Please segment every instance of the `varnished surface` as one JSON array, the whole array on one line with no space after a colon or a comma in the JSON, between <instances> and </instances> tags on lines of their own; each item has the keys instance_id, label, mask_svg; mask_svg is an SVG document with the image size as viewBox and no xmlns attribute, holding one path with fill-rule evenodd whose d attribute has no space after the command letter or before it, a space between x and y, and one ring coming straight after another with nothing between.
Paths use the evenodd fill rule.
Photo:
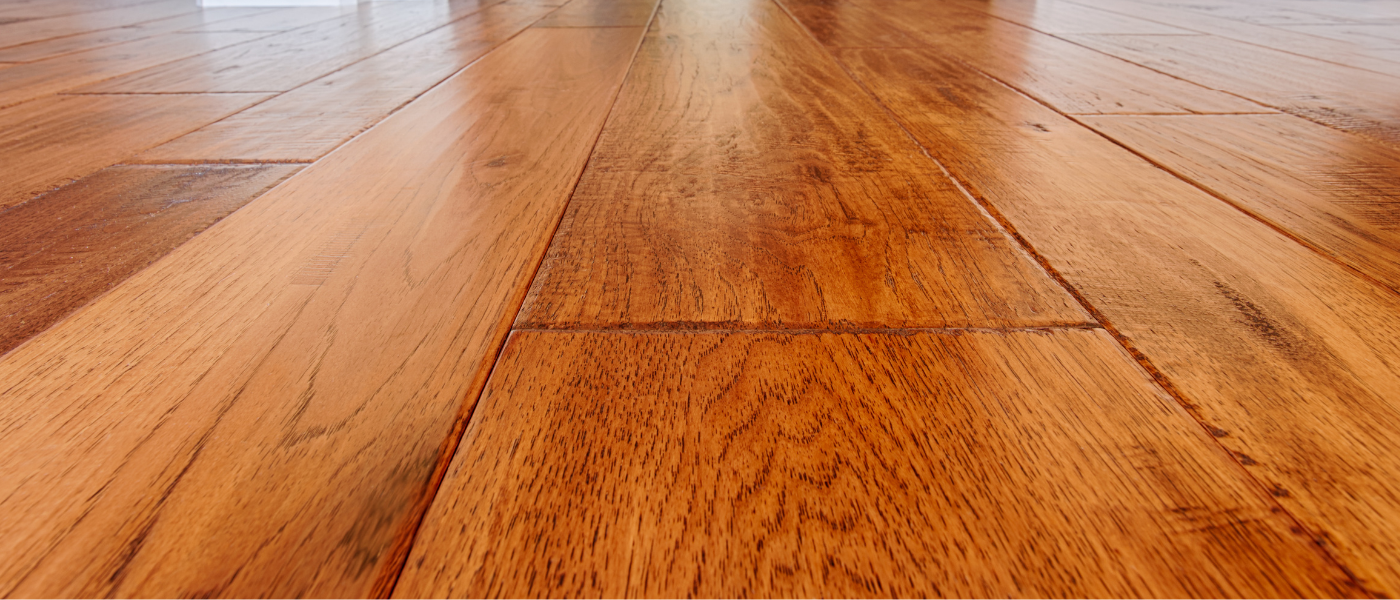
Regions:
<instances>
[{"instance_id":1,"label":"varnished surface","mask_svg":"<svg viewBox=\"0 0 1400 600\"><path fill-rule=\"evenodd\" d=\"M199 8L192 2L184 0L162 0L108 8L83 9L67 14L0 24L0 46L6 47L59 37L137 24L148 21L198 12Z\"/></svg>"},{"instance_id":2,"label":"varnished surface","mask_svg":"<svg viewBox=\"0 0 1400 600\"><path fill-rule=\"evenodd\" d=\"M817 327L914 327L1042 325L1086 322L1088 316L972 204L788 16L771 3L759 2L721 14L703 3L673 2L660 7L654 33L646 39L519 319L526 326L578 328ZM702 45L682 41L709 31L729 31L725 43ZM741 21L766 34L751 36Z\"/></svg>"},{"instance_id":3,"label":"varnished surface","mask_svg":"<svg viewBox=\"0 0 1400 600\"><path fill-rule=\"evenodd\" d=\"M10 350L194 236L299 169L296 165L252 166L201 165L197 166L120 166L108 168L0 214L0 355Z\"/></svg>"},{"instance_id":4,"label":"varnished surface","mask_svg":"<svg viewBox=\"0 0 1400 600\"><path fill-rule=\"evenodd\" d=\"M206 24L214 24L223 21L241 22L250 17L261 17L274 11L264 8L223 8L203 10L198 12L121 27L49 39L0 49L0 62L30 62L149 38L164 34L191 30Z\"/></svg>"},{"instance_id":5,"label":"varnished surface","mask_svg":"<svg viewBox=\"0 0 1400 600\"><path fill-rule=\"evenodd\" d=\"M65 321L0 359L0 465L0 514L38 516L0 521L0 594L23 596L358 596L388 593L460 419L477 395L639 39L640 28L537 29L522 34L361 138L228 217Z\"/></svg>"},{"instance_id":6,"label":"varnished surface","mask_svg":"<svg viewBox=\"0 0 1400 600\"><path fill-rule=\"evenodd\" d=\"M1158 390L1104 331L881 335L515 333L500 361L396 590L398 597L671 597L1342 596L1354 594L1344 575L1324 558L1273 503L1174 401Z\"/></svg>"},{"instance_id":7,"label":"varnished surface","mask_svg":"<svg viewBox=\"0 0 1400 600\"><path fill-rule=\"evenodd\" d=\"M1003 86L929 52L890 50L844 52L840 56L952 173L989 204L1181 393L1196 415L1323 545L1373 590L1393 596L1400 591L1399 546L1393 533L1400 525L1400 486L1386 474L1400 471L1400 297L1359 277L1214 197L1125 152L1111 142Z\"/></svg>"},{"instance_id":8,"label":"varnished surface","mask_svg":"<svg viewBox=\"0 0 1400 600\"><path fill-rule=\"evenodd\" d=\"M657 0L572 0L538 23L538 27L589 27L612 26L643 26L647 24L657 4Z\"/></svg>"}]
</instances>

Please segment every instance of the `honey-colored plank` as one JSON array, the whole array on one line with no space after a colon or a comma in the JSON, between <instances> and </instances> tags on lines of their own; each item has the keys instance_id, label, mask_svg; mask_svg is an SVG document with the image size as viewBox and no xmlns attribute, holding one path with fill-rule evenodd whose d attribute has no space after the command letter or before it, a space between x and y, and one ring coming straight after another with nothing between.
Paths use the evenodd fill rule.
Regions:
<instances>
[{"instance_id":1,"label":"honey-colored plank","mask_svg":"<svg viewBox=\"0 0 1400 600\"><path fill-rule=\"evenodd\" d=\"M355 597L387 594L454 438L466 400L476 398L642 34L639 27L527 30L377 127L231 215L71 316L0 359L0 535L0 594L18 596L114 596Z\"/></svg>"},{"instance_id":2,"label":"honey-colored plank","mask_svg":"<svg viewBox=\"0 0 1400 600\"><path fill-rule=\"evenodd\" d=\"M515 333L506 347L412 552L395 597L1133 597L1340 596L1356 594L1345 574L1326 559L1228 455L1101 330L1002 333L881 335Z\"/></svg>"},{"instance_id":3,"label":"honey-colored plank","mask_svg":"<svg viewBox=\"0 0 1400 600\"><path fill-rule=\"evenodd\" d=\"M0 20L17 22L22 20L43 19L60 16L112 9L127 6L157 2L162 0L8 0L0 5Z\"/></svg>"},{"instance_id":4,"label":"honey-colored plank","mask_svg":"<svg viewBox=\"0 0 1400 600\"><path fill-rule=\"evenodd\" d=\"M391 48L479 10L496 0L473 0L443 5L431 2L401 2L369 3L342 17L266 37L256 43L227 48L150 68L79 89L82 93L184 93L286 91Z\"/></svg>"},{"instance_id":5,"label":"honey-colored plank","mask_svg":"<svg viewBox=\"0 0 1400 600\"><path fill-rule=\"evenodd\" d=\"M195 166L117 166L106 169L8 211L0 212L0 355L43 330L256 197L300 168L296 165L252 166L203 165Z\"/></svg>"},{"instance_id":6,"label":"honey-colored plank","mask_svg":"<svg viewBox=\"0 0 1400 600\"><path fill-rule=\"evenodd\" d=\"M182 95L77 97L73 96L55 97L0 110L0 162L6 166L0 173L0 209L27 201L39 194L119 162L128 157L219 119L267 97L253 94L222 94L204 96Z\"/></svg>"},{"instance_id":7,"label":"honey-colored plank","mask_svg":"<svg viewBox=\"0 0 1400 600\"><path fill-rule=\"evenodd\" d=\"M657 0L572 0L541 21L535 26L542 27L586 27L609 26L641 26L647 24L657 4Z\"/></svg>"},{"instance_id":8,"label":"honey-colored plank","mask_svg":"<svg viewBox=\"0 0 1400 600\"><path fill-rule=\"evenodd\" d=\"M249 16L269 13L269 8L212 8L189 14L122 27L51 39L0 49L0 62L29 62L145 39L207 23L215 23L225 20L240 21Z\"/></svg>"},{"instance_id":9,"label":"honey-colored plank","mask_svg":"<svg viewBox=\"0 0 1400 600\"><path fill-rule=\"evenodd\" d=\"M314 161L363 131L550 12L550 7L494 6L387 51L357 63L144 153L137 162L272 161Z\"/></svg>"},{"instance_id":10,"label":"honey-colored plank","mask_svg":"<svg viewBox=\"0 0 1400 600\"><path fill-rule=\"evenodd\" d=\"M644 44L522 312L520 322L533 327L737 328L914 327L1044 325L1088 322L1081 308L960 193L861 89L772 2L755 2L746 11L716 11L703 2L665 1ZM707 32L729 32L722 43L694 43L695 25ZM728 18L756 22L746 27L722 25Z\"/></svg>"},{"instance_id":11,"label":"honey-colored plank","mask_svg":"<svg viewBox=\"0 0 1400 600\"><path fill-rule=\"evenodd\" d=\"M1083 114L1128 113L1214 113L1273 112L1261 105L1177 79L980 12L945 3L898 2L890 3L857 2L835 6L819 0L784 0L784 4L825 44L832 47L926 46L963 60L1062 111Z\"/></svg>"},{"instance_id":12,"label":"honey-colored plank","mask_svg":"<svg viewBox=\"0 0 1400 600\"><path fill-rule=\"evenodd\" d=\"M15 46L41 40L119 27L185 14L198 12L200 8L195 3L184 0L163 0L163 1L85 11L54 17L28 20L0 25L0 47Z\"/></svg>"},{"instance_id":13,"label":"honey-colored plank","mask_svg":"<svg viewBox=\"0 0 1400 600\"><path fill-rule=\"evenodd\" d=\"M1394 475L1400 467L1400 297L1366 281L1218 199L1174 177L1039 104L932 52L890 50L842 52L843 60L950 171L993 208L1179 391L1196 415L1324 546L1375 592L1400 595L1400 487Z\"/></svg>"},{"instance_id":14,"label":"honey-colored plank","mask_svg":"<svg viewBox=\"0 0 1400 600\"><path fill-rule=\"evenodd\" d=\"M1204 186L1252 214L1257 215L1400 292L1400 180L1400 152L1336 130L1287 115L1240 115L1225 117L1110 117L1085 119L1090 126L1187 179Z\"/></svg>"}]
</instances>

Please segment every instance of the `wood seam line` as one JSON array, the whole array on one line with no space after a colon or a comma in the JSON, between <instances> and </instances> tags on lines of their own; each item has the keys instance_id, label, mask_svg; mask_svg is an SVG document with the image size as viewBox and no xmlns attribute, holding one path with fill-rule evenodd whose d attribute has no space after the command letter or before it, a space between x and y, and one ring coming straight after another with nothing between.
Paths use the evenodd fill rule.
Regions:
<instances>
[{"instance_id":1,"label":"wood seam line","mask_svg":"<svg viewBox=\"0 0 1400 600\"><path fill-rule=\"evenodd\" d=\"M157 17L122 25L110 27L103 27L47 37L17 44L1 45L0 49L7 49L34 43L44 42L81 35L141 25L173 17ZM57 18L76 15L82 13L76 12L22 20L18 22ZM144 5L153 4L160 0L151 0L125 6L113 7L113 9L133 8ZM1 64L13 64L11 63L0 63ZM173 15L176 17L184 15Z\"/></svg>"},{"instance_id":2,"label":"wood seam line","mask_svg":"<svg viewBox=\"0 0 1400 600\"><path fill-rule=\"evenodd\" d=\"M687 328L665 327L620 327L582 328L530 326L513 328L512 332L594 334L683 334L688 335L752 333L806 335L829 333L836 334L875 334L908 335L920 333L1001 333L1100 330L1103 326L1097 323L1067 323L1036 326L1009 327L850 327L802 328L775 328L693 327Z\"/></svg>"},{"instance_id":3,"label":"wood seam line","mask_svg":"<svg viewBox=\"0 0 1400 600\"><path fill-rule=\"evenodd\" d=\"M895 116L894 112L858 78L827 48L819 42L813 33L794 16L780 0L772 0L838 63L850 78L874 100L918 146L925 155L941 169L966 197L989 213L1042 267L1054 279L1089 312L1165 393L1169 395L1215 443L1215 447L1233 462L1238 473L1255 486L1262 498L1276 510L1288 517L1299 530L1310 537L1315 551L1345 574L1357 589L1376 598L1385 597L1364 585L1356 574L1327 549L1320 534L1307 527L1295 514L1284 507L1262 482L1246 469L1237 456L1224 446L1214 434L1211 427L1204 423L1192 409L1193 404L1153 363L1068 281L1015 228L1013 224L989 202L974 195L939 161L924 146ZM1006 87L1062 115L1060 111L1014 87ZM966 65L979 74L987 75L974 67ZM1001 81L988 76L991 80L1005 86Z\"/></svg>"},{"instance_id":4,"label":"wood seam line","mask_svg":"<svg viewBox=\"0 0 1400 600\"><path fill-rule=\"evenodd\" d=\"M174 161L155 163L118 163L105 168L118 167L143 168L148 167L185 167L206 165L211 166L240 165L309 165L313 162L290 160L263 160L238 162L204 161L191 160L186 162ZM46 195L58 190L49 190L40 195Z\"/></svg>"},{"instance_id":5,"label":"wood seam line","mask_svg":"<svg viewBox=\"0 0 1400 600\"><path fill-rule=\"evenodd\" d=\"M427 513L435 502L447 472L460 446L461 441L485 390L489 388L504 349L514 334L513 326L543 263L549 247L553 242L574 194L596 151L598 144L615 108L617 101L629 78L637 56L661 4L658 0L646 24L642 27L625 72L621 78L588 153L589 158L580 169L569 189L569 195L559 210L544 246L545 250L536 259L528 279L521 288L526 291L515 302L515 309L508 314L511 325L506 334L491 353L491 365L481 388L475 392L476 396L468 409L459 413L447 438L426 490L422 504L403 545L396 567L388 573L389 577L372 588L372 595L379 598L391 598L396 589ZM513 38L564 6L562 4L510 37ZM464 407L468 398L463 398Z\"/></svg>"}]
</instances>

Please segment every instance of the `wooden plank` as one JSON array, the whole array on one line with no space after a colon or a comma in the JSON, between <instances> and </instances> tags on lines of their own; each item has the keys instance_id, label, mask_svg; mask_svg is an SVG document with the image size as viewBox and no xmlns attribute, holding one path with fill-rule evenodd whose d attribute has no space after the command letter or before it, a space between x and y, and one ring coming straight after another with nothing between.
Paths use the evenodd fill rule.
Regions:
<instances>
[{"instance_id":1,"label":"wooden plank","mask_svg":"<svg viewBox=\"0 0 1400 600\"><path fill-rule=\"evenodd\" d=\"M116 8L127 6L157 2L162 0L9 0L0 6L0 19L17 21L22 20L41 19Z\"/></svg>"},{"instance_id":2,"label":"wooden plank","mask_svg":"<svg viewBox=\"0 0 1400 600\"><path fill-rule=\"evenodd\" d=\"M395 595L399 597L1008 597L1137 597L1335 596L1356 594L1345 574L1290 528L1293 523L1170 397L1158 390L1104 331L1061 330L1042 332L890 335L514 333L426 521Z\"/></svg>"},{"instance_id":3,"label":"wooden plank","mask_svg":"<svg viewBox=\"0 0 1400 600\"><path fill-rule=\"evenodd\" d=\"M20 596L374 596L386 594L453 444L466 399L476 398L642 35L639 28L528 30L364 135L228 217L68 318L0 359L0 515L0 594Z\"/></svg>"},{"instance_id":4,"label":"wooden plank","mask_svg":"<svg viewBox=\"0 0 1400 600\"><path fill-rule=\"evenodd\" d=\"M205 93L216 92L287 91L424 34L477 11L497 0L475 0L443 6L435 3L403 2L364 5L357 11L340 18L269 36L254 44L246 44L180 60L81 88L81 93Z\"/></svg>"},{"instance_id":5,"label":"wooden plank","mask_svg":"<svg viewBox=\"0 0 1400 600\"><path fill-rule=\"evenodd\" d=\"M4 354L143 268L301 168L297 165L271 165L241 166L200 165L196 166L114 166L0 214L0 354Z\"/></svg>"},{"instance_id":6,"label":"wooden plank","mask_svg":"<svg viewBox=\"0 0 1400 600\"><path fill-rule=\"evenodd\" d=\"M536 24L537 27L587 27L610 26L642 26L647 24L657 4L657 0L572 0Z\"/></svg>"},{"instance_id":7,"label":"wooden plank","mask_svg":"<svg viewBox=\"0 0 1400 600\"><path fill-rule=\"evenodd\" d=\"M184 58L258 39L263 33L226 32L193 34L174 33L52 58L31 63L17 64L0 71L0 109L27 101L65 91L94 82Z\"/></svg>"},{"instance_id":8,"label":"wooden plank","mask_svg":"<svg viewBox=\"0 0 1400 600\"><path fill-rule=\"evenodd\" d=\"M841 53L842 60L970 191L996 210L1085 300L1180 393L1196 415L1319 541L1373 592L1395 596L1400 590L1400 514L1400 444L1400 297L1366 281L1225 203L1168 174L1066 118L935 53L902 50L852 51Z\"/></svg>"},{"instance_id":9,"label":"wooden plank","mask_svg":"<svg viewBox=\"0 0 1400 600\"><path fill-rule=\"evenodd\" d=\"M1225 117L1110 117L1085 119L1088 125L1187 179L1204 186L1247 211L1300 238L1321 251L1369 275L1394 290L1400 291L1400 182L1400 151L1288 115L1240 115Z\"/></svg>"},{"instance_id":10,"label":"wooden plank","mask_svg":"<svg viewBox=\"0 0 1400 600\"><path fill-rule=\"evenodd\" d=\"M185 14L198 12L200 8L193 3L182 0L167 0L134 5L87 11L61 16L28 20L0 25L0 47L14 46L47 39L119 27Z\"/></svg>"},{"instance_id":11,"label":"wooden plank","mask_svg":"<svg viewBox=\"0 0 1400 600\"><path fill-rule=\"evenodd\" d=\"M212 22L187 29L188 32L219 31L284 32L342 17L349 13L355 11L358 7L350 6L328 7L315 7L280 8L264 14L235 19Z\"/></svg>"},{"instance_id":12,"label":"wooden plank","mask_svg":"<svg viewBox=\"0 0 1400 600\"><path fill-rule=\"evenodd\" d=\"M1327 38L1345 42L1366 48L1393 49L1400 46L1400 23L1394 22L1384 23L1355 23L1341 24L1284 26L1283 29Z\"/></svg>"},{"instance_id":13,"label":"wooden plank","mask_svg":"<svg viewBox=\"0 0 1400 600\"><path fill-rule=\"evenodd\" d=\"M586 171L519 319L530 327L589 328L693 328L960 327L1086 323L1089 317L955 188L866 94L774 4L752 4L749 13L714 11L706 3L664 2ZM697 25L704 32L728 32L721 42L693 43ZM723 24L730 19L752 21L751 29Z\"/></svg>"},{"instance_id":14,"label":"wooden plank","mask_svg":"<svg viewBox=\"0 0 1400 600\"><path fill-rule=\"evenodd\" d=\"M1045 2L998 2L992 3L963 0L956 4L972 9L983 11L991 15L1049 34L1095 34L1184 35L1197 34L1198 32L1121 14L1100 10L1086 6L1052 0Z\"/></svg>"},{"instance_id":15,"label":"wooden plank","mask_svg":"<svg viewBox=\"0 0 1400 600\"><path fill-rule=\"evenodd\" d=\"M1261 105L1164 75L983 13L947 4L903 2L883 9L874 3L841 4L839 11L821 0L784 0L784 4L825 44L832 47L928 46L960 59L1062 111L1074 114L1152 113L1156 114L1272 112Z\"/></svg>"},{"instance_id":16,"label":"wooden plank","mask_svg":"<svg viewBox=\"0 0 1400 600\"><path fill-rule=\"evenodd\" d=\"M213 8L194 13L127 26L56 38L0 49L0 61L11 62L30 62L149 38L186 29L194 25L225 20L240 21L250 15L266 14L270 10L259 8Z\"/></svg>"},{"instance_id":17,"label":"wooden plank","mask_svg":"<svg viewBox=\"0 0 1400 600\"><path fill-rule=\"evenodd\" d=\"M170 95L160 96L58 97L28 103L0 111L0 161L7 166L0 174L0 209L30 200L35 196L119 162L132 155L210 123L267 97L245 93L207 96Z\"/></svg>"},{"instance_id":18,"label":"wooden plank","mask_svg":"<svg viewBox=\"0 0 1400 600\"><path fill-rule=\"evenodd\" d=\"M314 161L376 123L548 13L549 7L509 6L501 5L486 9L392 49L331 74L144 153L136 162Z\"/></svg>"}]
</instances>

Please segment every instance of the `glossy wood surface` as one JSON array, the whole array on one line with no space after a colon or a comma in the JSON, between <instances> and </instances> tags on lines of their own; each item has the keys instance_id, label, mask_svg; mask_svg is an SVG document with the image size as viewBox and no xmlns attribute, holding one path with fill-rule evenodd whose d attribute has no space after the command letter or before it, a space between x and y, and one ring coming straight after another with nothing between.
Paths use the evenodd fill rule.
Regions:
<instances>
[{"instance_id":1,"label":"glossy wood surface","mask_svg":"<svg viewBox=\"0 0 1400 600\"><path fill-rule=\"evenodd\" d=\"M100 30L126 26L184 14L196 13L200 10L194 3L183 0L161 0L161 1L79 11L64 15L0 24L0 47L16 46L25 43Z\"/></svg>"},{"instance_id":2,"label":"glossy wood surface","mask_svg":"<svg viewBox=\"0 0 1400 600\"><path fill-rule=\"evenodd\" d=\"M508 344L396 589L398 597L761 597L1248 596L1353 595L1346 576L1325 559L1235 462L1100 329L1043 332L881 335L515 333Z\"/></svg>"},{"instance_id":3,"label":"glossy wood surface","mask_svg":"<svg viewBox=\"0 0 1400 600\"><path fill-rule=\"evenodd\" d=\"M751 2L749 9L718 14L701 3L663 4L577 191L519 319L524 326L570 328L706 328L947 327L1076 324L1089 320L1083 310L962 195L862 90L772 2ZM730 31L724 44L697 45L686 42L686 37L712 31ZM738 22L752 20L764 35L750 35Z\"/></svg>"},{"instance_id":4,"label":"glossy wood surface","mask_svg":"<svg viewBox=\"0 0 1400 600\"><path fill-rule=\"evenodd\" d=\"M23 596L357 596L387 594L440 471L490 367L641 36L640 28L537 29L522 34L359 139L249 204L71 317L0 360L0 465L0 513L44 517L0 520L0 594Z\"/></svg>"},{"instance_id":5,"label":"glossy wood surface","mask_svg":"<svg viewBox=\"0 0 1400 600\"><path fill-rule=\"evenodd\" d=\"M223 8L203 10L198 12L121 27L43 40L0 49L0 62L30 62L154 37L159 35L190 30L206 24L214 24L224 21L240 22L248 18L266 15L274 11L264 8Z\"/></svg>"},{"instance_id":6,"label":"glossy wood surface","mask_svg":"<svg viewBox=\"0 0 1400 600\"><path fill-rule=\"evenodd\" d=\"M0 214L0 355L7 352L143 268L300 169L297 165L245 166L203 165L195 166L112 166Z\"/></svg>"},{"instance_id":7,"label":"glossy wood surface","mask_svg":"<svg viewBox=\"0 0 1400 600\"><path fill-rule=\"evenodd\" d=\"M1363 279L1220 200L1164 172L1062 116L962 66L929 52L898 50L843 51L844 62L972 192L996 210L1188 403L1196 415L1315 536L1372 590L1392 595L1400 591L1399 546L1393 533L1400 525L1400 485L1381 474L1400 471L1400 297Z\"/></svg>"},{"instance_id":8,"label":"glossy wood surface","mask_svg":"<svg viewBox=\"0 0 1400 600\"><path fill-rule=\"evenodd\" d=\"M648 23L657 5L657 0L571 0L538 23L538 27L591 27L614 26L643 26Z\"/></svg>"}]
</instances>

